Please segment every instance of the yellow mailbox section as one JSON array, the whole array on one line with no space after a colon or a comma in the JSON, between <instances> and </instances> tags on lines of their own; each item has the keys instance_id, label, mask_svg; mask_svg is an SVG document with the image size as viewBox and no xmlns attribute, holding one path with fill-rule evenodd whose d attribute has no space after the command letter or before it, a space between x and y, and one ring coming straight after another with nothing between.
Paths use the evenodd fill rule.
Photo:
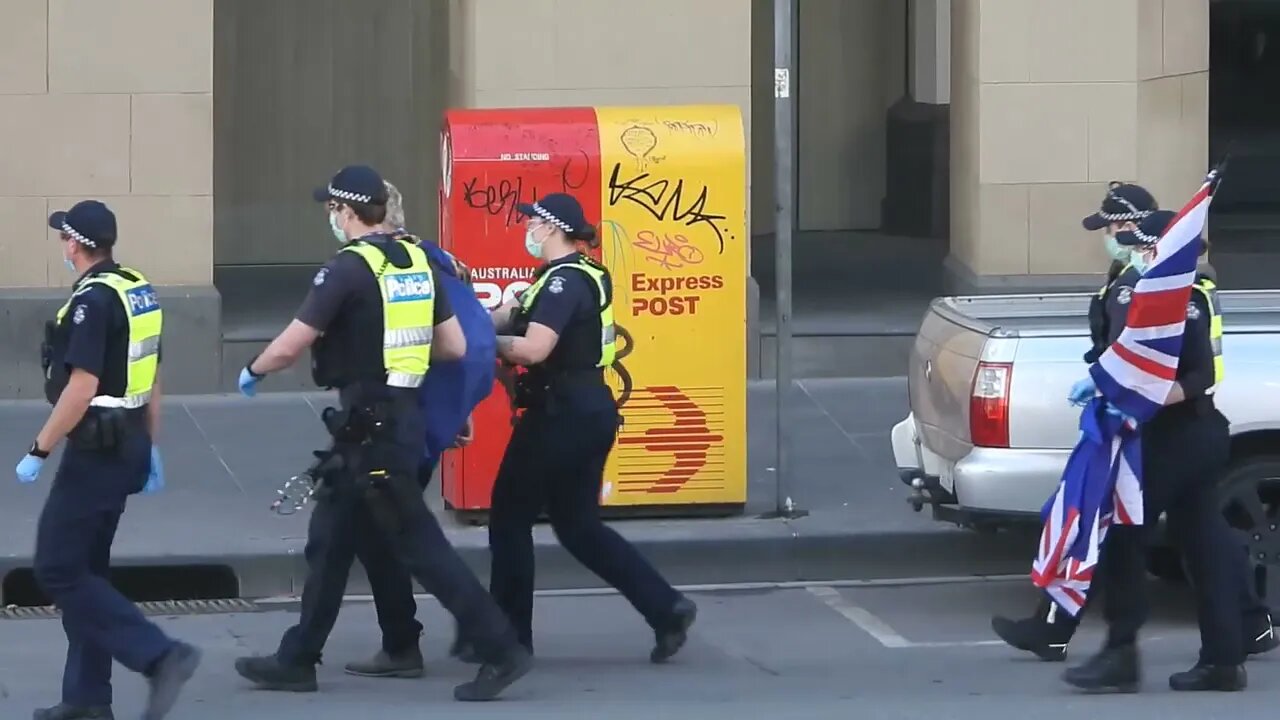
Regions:
<instances>
[{"instance_id":1,"label":"yellow mailbox section","mask_svg":"<svg viewBox=\"0 0 1280 720\"><path fill-rule=\"evenodd\" d=\"M607 506L703 505L740 506L746 501L746 291L747 257L745 137L738 106L596 107L600 146L602 258L614 276L615 320L624 333L620 372L610 373L622 401L624 424L606 470L602 499Z\"/></svg>"}]
</instances>

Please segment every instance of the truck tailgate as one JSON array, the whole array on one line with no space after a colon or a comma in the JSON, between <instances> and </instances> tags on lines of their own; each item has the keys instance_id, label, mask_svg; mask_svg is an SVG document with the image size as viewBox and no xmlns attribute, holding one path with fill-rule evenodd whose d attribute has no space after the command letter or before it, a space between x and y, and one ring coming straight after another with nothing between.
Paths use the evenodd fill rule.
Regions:
<instances>
[{"instance_id":1,"label":"truck tailgate","mask_svg":"<svg viewBox=\"0 0 1280 720\"><path fill-rule=\"evenodd\" d=\"M909 401L923 444L936 454L953 462L962 459L971 449L969 431L969 407L973 376L988 335L981 327L943 302L935 301L926 312L909 357L908 376Z\"/></svg>"}]
</instances>

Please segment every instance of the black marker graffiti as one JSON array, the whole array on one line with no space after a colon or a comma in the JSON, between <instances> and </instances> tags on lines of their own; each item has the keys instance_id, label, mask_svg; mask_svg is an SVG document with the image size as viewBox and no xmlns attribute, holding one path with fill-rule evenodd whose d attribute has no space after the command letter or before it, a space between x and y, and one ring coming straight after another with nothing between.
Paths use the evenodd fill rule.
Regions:
<instances>
[{"instance_id":1,"label":"black marker graffiti","mask_svg":"<svg viewBox=\"0 0 1280 720\"><path fill-rule=\"evenodd\" d=\"M542 197L537 186L530 183L527 193L524 178L504 179L495 184L481 185L480 178L474 177L463 184L463 199L468 207L486 212L492 216L504 216L504 224L509 227L526 219L517 206L523 203L532 203ZM571 193L585 185L590 176L590 158L585 151L579 151L577 155L569 158L560 168L558 182L553 183L553 187L559 186L553 192Z\"/></svg>"},{"instance_id":2,"label":"black marker graffiti","mask_svg":"<svg viewBox=\"0 0 1280 720\"><path fill-rule=\"evenodd\" d=\"M683 179L673 182L665 179L652 179L649 173L643 173L624 182L618 181L622 163L616 163L609 178L609 206L615 206L622 200L628 200L643 208L659 221L683 222L688 228L704 223L714 231L719 247L718 254L724 254L724 230L719 226L718 221L725 220L727 216L707 213L708 188L704 185L695 199L687 205L683 204L685 188Z\"/></svg>"}]
</instances>

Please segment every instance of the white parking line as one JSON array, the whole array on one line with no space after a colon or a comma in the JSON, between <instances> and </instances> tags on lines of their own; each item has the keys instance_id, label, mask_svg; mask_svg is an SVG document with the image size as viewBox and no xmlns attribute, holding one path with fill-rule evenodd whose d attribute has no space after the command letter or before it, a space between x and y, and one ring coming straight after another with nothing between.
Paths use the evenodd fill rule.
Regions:
<instances>
[{"instance_id":1,"label":"white parking line","mask_svg":"<svg viewBox=\"0 0 1280 720\"><path fill-rule=\"evenodd\" d=\"M807 588L808 592L818 598L829 607L856 625L887 648L924 648L969 647L1003 645L1001 640L968 641L913 642L902 636L886 623L869 611L849 601L833 587L816 585Z\"/></svg>"},{"instance_id":2,"label":"white parking line","mask_svg":"<svg viewBox=\"0 0 1280 720\"><path fill-rule=\"evenodd\" d=\"M756 582L678 585L675 589L687 593L735 592L767 590L793 590L823 587L827 589L845 587L877 588L969 584L1025 580L1026 573L1013 575L965 576L944 576L843 580ZM537 590L534 594L539 597L572 597L616 595L617 591L610 587L597 588L580 588ZM296 595L254 599L255 603L261 605L275 605L296 603L301 599ZM371 602L374 598L368 594L348 594L343 597L345 602ZM418 593L413 596L418 600L431 600L432 596L425 593Z\"/></svg>"},{"instance_id":3,"label":"white parking line","mask_svg":"<svg viewBox=\"0 0 1280 720\"><path fill-rule=\"evenodd\" d=\"M912 643L900 635L890 626L868 611L848 601L836 589L825 586L813 586L807 588L808 592L822 600L823 603L862 629L887 648L897 648L910 647Z\"/></svg>"}]
</instances>

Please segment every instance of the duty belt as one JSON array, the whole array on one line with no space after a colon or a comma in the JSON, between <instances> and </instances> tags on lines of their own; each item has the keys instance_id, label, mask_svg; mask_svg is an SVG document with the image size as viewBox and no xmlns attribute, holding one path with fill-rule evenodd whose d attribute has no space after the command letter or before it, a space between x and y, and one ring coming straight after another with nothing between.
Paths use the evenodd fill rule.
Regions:
<instances>
[{"instance_id":1,"label":"duty belt","mask_svg":"<svg viewBox=\"0 0 1280 720\"><path fill-rule=\"evenodd\" d=\"M89 403L91 407L122 409L137 409L146 406L150 401L153 393L149 392L123 397L117 397L104 395L94 397Z\"/></svg>"}]
</instances>

